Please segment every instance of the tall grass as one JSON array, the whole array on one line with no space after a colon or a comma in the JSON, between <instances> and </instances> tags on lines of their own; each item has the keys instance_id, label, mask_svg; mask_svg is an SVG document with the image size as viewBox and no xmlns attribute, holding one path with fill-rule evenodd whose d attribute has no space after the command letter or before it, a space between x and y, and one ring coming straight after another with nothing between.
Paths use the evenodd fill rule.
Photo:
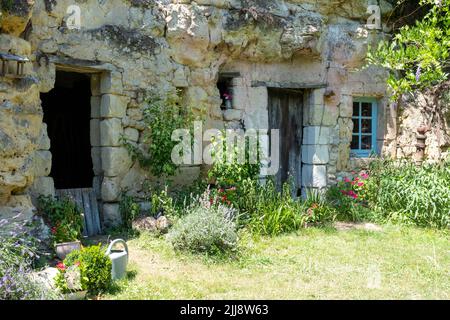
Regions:
<instances>
[{"instance_id":1,"label":"tall grass","mask_svg":"<svg viewBox=\"0 0 450 320\"><path fill-rule=\"evenodd\" d=\"M380 212L387 218L395 221L423 226L442 228L450 227L450 161L438 164L425 164L419 167L409 161L396 162L385 160L380 160L375 162L371 165L370 172L370 177L368 187L368 198L370 206Z\"/></svg>"}]
</instances>

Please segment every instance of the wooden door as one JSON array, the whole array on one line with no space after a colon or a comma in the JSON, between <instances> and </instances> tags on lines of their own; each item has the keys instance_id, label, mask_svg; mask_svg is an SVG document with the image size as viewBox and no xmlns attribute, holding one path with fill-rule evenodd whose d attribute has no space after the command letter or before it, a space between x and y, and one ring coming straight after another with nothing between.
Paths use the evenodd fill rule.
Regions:
<instances>
[{"instance_id":1,"label":"wooden door","mask_svg":"<svg viewBox=\"0 0 450 320\"><path fill-rule=\"evenodd\" d=\"M280 129L280 140L279 151L280 167L275 179L278 187L281 188L282 184L287 181L291 175L294 185L293 196L300 196L301 188L301 150L303 130L303 93L300 91L284 89L269 89L269 121L270 129ZM276 150L271 149L273 153Z\"/></svg>"}]
</instances>

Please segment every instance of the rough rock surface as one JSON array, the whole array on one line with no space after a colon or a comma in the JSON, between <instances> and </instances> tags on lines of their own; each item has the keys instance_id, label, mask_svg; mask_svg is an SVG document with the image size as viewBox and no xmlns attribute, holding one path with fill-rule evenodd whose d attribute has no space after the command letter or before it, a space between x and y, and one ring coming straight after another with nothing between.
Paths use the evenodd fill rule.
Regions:
<instances>
[{"instance_id":1,"label":"rough rock surface","mask_svg":"<svg viewBox=\"0 0 450 320\"><path fill-rule=\"evenodd\" d=\"M131 159L119 142L122 133L138 144L142 144L144 98L150 90L163 93L182 87L185 102L196 108L206 110L205 128L268 128L268 88L278 86L303 88L305 94L304 109L304 187L322 188L335 182L338 177L351 170L353 162L350 152L353 126L352 117L352 96L368 96L378 98L381 112L379 139L381 147L390 152L396 137L396 115L387 103L385 82L387 74L376 68L360 70L369 44L374 44L385 35L381 30L369 30L366 25L368 17L366 0L196 0L110 0L106 1L90 0L77 1L65 0L22 0L9 7L2 6L0 25L0 51L24 55L31 59L23 79L0 78L0 208L10 202L11 195L55 193L50 173L52 158L38 93L50 91L54 87L56 70L75 71L89 74L91 78L91 152L95 177L93 184L100 200L105 226L120 223L118 196L125 191L144 202L144 186L155 179ZM222 74L236 74L230 83L233 99L233 109L223 112L217 82ZM175 177L176 185L189 184L199 176L201 168L193 165L181 168L179 177ZM71 16L67 9L75 3L80 9L80 28L69 28ZM388 1L372 1L379 4L384 17L393 9Z\"/></svg>"}]
</instances>

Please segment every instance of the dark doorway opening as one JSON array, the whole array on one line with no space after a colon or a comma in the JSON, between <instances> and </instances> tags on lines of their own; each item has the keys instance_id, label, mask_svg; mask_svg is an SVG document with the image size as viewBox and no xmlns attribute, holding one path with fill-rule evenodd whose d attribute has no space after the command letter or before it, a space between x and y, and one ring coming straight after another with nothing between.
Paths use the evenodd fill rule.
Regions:
<instances>
[{"instance_id":1,"label":"dark doorway opening","mask_svg":"<svg viewBox=\"0 0 450 320\"><path fill-rule=\"evenodd\" d=\"M90 132L90 99L91 95L90 82L90 77L84 74L77 73L57 71L55 86L50 92L41 94L42 105L44 112L44 121L47 125L48 129L48 133L51 143L52 162L51 177L53 177L56 189L87 188L91 188L94 175L91 155Z\"/></svg>"},{"instance_id":2,"label":"dark doorway opening","mask_svg":"<svg viewBox=\"0 0 450 320\"><path fill-rule=\"evenodd\" d=\"M287 182L291 177L293 185L293 196L301 196L301 170L302 164L301 151L303 132L303 91L299 90L281 89L269 88L269 121L270 129L279 129L280 139L279 151L280 167L275 179L278 188L282 187L283 183ZM271 152L277 152L271 147Z\"/></svg>"}]
</instances>

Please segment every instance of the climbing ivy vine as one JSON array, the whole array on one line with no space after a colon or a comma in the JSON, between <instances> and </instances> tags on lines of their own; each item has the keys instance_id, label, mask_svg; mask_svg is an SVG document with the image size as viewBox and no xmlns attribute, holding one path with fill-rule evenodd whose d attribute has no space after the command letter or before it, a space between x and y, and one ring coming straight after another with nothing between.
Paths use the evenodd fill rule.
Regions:
<instances>
[{"instance_id":1,"label":"climbing ivy vine","mask_svg":"<svg viewBox=\"0 0 450 320\"><path fill-rule=\"evenodd\" d=\"M404 26L397 31L391 40L387 41L382 41L375 50L369 50L368 59L368 65L376 65L384 67L389 71L388 85L392 92L392 100L397 101L402 94L418 90L422 90L447 80L448 76L445 70L449 67L450 33L450 0L421 0L419 5L431 8L422 20L416 21L415 25L409 26Z\"/></svg>"}]
</instances>

